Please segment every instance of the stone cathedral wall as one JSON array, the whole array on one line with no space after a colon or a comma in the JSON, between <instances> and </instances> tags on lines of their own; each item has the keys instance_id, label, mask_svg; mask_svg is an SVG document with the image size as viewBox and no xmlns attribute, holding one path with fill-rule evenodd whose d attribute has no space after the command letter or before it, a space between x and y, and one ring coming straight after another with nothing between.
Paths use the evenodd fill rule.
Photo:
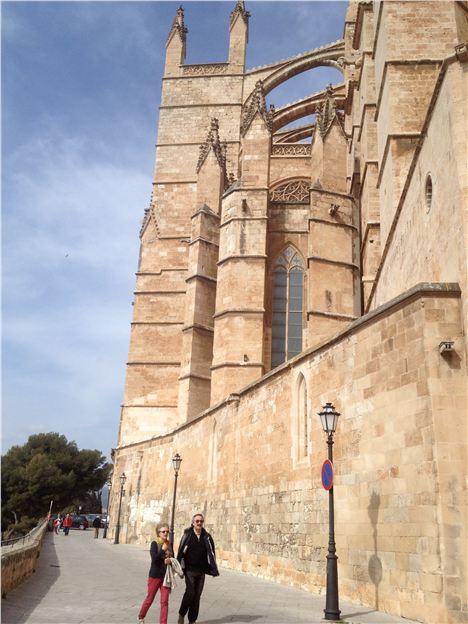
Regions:
<instances>
[{"instance_id":1,"label":"stone cathedral wall","mask_svg":"<svg viewBox=\"0 0 468 624\"><path fill-rule=\"evenodd\" d=\"M169 520L172 491L168 484L172 478L171 457L176 450L183 458L177 491L176 542L195 511L206 513L207 527L216 540L221 565L318 592L323 592L328 534L328 498L320 483L320 467L326 456L326 444L317 413L326 401L333 401L341 414L334 447L336 535L341 598L427 622L462 622L465 579L464 553L466 547L462 495L465 458L466 422L454 415L466 412L464 390L466 371L462 345L459 289L454 285L420 285L359 320L328 343L309 350L200 415L195 421L165 436L119 449L115 472L127 474L123 525L125 542L149 542L159 519ZM300 424L298 387L301 374L305 377L309 417ZM438 343L449 334L455 338L455 352L446 358L439 353ZM307 451L300 441L307 437ZM454 416L447 425L447 412Z\"/></svg>"},{"instance_id":2,"label":"stone cathedral wall","mask_svg":"<svg viewBox=\"0 0 468 624\"><path fill-rule=\"evenodd\" d=\"M467 2L406 2L350 2L342 42L336 42L345 84L334 93L344 111L323 131L318 114L312 143L291 156L271 142L272 118L255 83L280 71L291 78L297 57L245 72L244 59L248 19L243 1L237 2L231 27L229 63L184 65L183 9L179 9L167 43L152 199L142 230L129 359L114 475L109 538L115 532L118 475L127 475L122 509L121 542L149 543L159 520L168 521L172 502L172 455L178 451L183 459L177 495L176 540L195 512L202 511L216 542L221 565L317 592L324 592L328 528L328 497L320 483L320 468L328 450L317 413L328 400L341 412L334 448L336 537L341 598L431 624L464 622L468 619L466 585L466 415L468 182L466 109L468 48L455 45L468 37ZM296 247L306 267L303 294L303 353L270 372L272 344L272 273L275 261L287 244ZM285 181L306 183L306 197L292 199L272 197ZM453 341L453 351L440 353L440 342ZM234 173L226 190L226 176Z\"/></svg>"}]
</instances>

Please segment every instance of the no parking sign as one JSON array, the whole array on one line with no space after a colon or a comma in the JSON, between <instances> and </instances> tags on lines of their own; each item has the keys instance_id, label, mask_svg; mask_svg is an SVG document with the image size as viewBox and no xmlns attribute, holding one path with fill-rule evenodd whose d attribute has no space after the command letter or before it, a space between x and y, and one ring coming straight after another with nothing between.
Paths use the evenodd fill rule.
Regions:
<instances>
[{"instance_id":1,"label":"no parking sign","mask_svg":"<svg viewBox=\"0 0 468 624\"><path fill-rule=\"evenodd\" d=\"M322 484L325 490L329 491L333 486L333 465L331 461L327 459L324 462L322 466L321 473Z\"/></svg>"}]
</instances>

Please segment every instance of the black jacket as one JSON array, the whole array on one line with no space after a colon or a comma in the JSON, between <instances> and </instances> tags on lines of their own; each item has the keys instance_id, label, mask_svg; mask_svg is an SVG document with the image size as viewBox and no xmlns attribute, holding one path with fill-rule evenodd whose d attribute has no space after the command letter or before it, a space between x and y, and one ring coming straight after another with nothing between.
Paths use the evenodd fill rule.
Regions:
<instances>
[{"instance_id":1,"label":"black jacket","mask_svg":"<svg viewBox=\"0 0 468 624\"><path fill-rule=\"evenodd\" d=\"M93 521L92 527L93 526L95 528L100 528L101 526L101 521L100 517L96 517Z\"/></svg>"},{"instance_id":2,"label":"black jacket","mask_svg":"<svg viewBox=\"0 0 468 624\"><path fill-rule=\"evenodd\" d=\"M166 565L163 561L168 557L172 557L171 552L169 549L165 551L162 549L161 545L158 545L156 541L152 541L150 548L151 561L151 565L149 573L149 577L153 578L157 578L164 579L166 571Z\"/></svg>"},{"instance_id":3,"label":"black jacket","mask_svg":"<svg viewBox=\"0 0 468 624\"><path fill-rule=\"evenodd\" d=\"M214 541L211 535L202 527L201 539L203 539L206 547L207 559L205 573L206 573L212 576L220 576L216 562ZM180 542L178 551L177 558L183 569L185 569L185 555L189 546L190 539L195 533L193 527L193 525L185 530L182 538Z\"/></svg>"}]
</instances>

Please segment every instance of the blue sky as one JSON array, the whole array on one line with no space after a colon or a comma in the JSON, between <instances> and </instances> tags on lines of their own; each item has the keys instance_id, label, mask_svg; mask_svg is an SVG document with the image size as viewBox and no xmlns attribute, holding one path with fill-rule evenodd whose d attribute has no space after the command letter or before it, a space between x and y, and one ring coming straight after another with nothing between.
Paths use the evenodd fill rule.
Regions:
<instances>
[{"instance_id":1,"label":"blue sky","mask_svg":"<svg viewBox=\"0 0 468 624\"><path fill-rule=\"evenodd\" d=\"M16 444L23 444L32 433L57 431L84 448L97 448L107 455L116 444L129 341L135 271L137 267L140 224L150 196L165 41L179 2L2 2L2 292L3 297L2 362L2 452ZM246 2L251 15L247 67L252 67L291 56L342 37L346 2ZM235 3L230 2L184 2L185 20L189 31L186 63L226 61L227 55L229 14ZM323 68L307 72L273 91L268 99L278 106L340 81L337 71Z\"/></svg>"}]
</instances>

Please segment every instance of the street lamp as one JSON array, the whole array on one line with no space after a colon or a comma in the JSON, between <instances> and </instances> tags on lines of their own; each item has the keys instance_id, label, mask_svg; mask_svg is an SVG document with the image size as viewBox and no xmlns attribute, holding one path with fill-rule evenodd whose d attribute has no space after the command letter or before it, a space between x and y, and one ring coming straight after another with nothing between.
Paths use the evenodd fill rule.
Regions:
<instances>
[{"instance_id":1,"label":"street lamp","mask_svg":"<svg viewBox=\"0 0 468 624\"><path fill-rule=\"evenodd\" d=\"M177 452L172 459L172 463L174 471L174 485L173 498L171 519L170 532L169 538L172 550L174 550L174 528L175 506L176 499L177 483L178 475L180 468L182 460L181 456Z\"/></svg>"},{"instance_id":2,"label":"street lamp","mask_svg":"<svg viewBox=\"0 0 468 624\"><path fill-rule=\"evenodd\" d=\"M333 484L329 490L329 536L327 560L326 606L324 610L325 616L325 620L340 620L339 598L338 591L338 578L337 561L334 531L334 503ZM318 414L321 420L323 430L327 434L328 456L328 460L333 464L333 436L336 430L338 419L340 415L335 409L332 403L327 402L326 404Z\"/></svg>"},{"instance_id":3,"label":"street lamp","mask_svg":"<svg viewBox=\"0 0 468 624\"><path fill-rule=\"evenodd\" d=\"M124 486L127 478L125 474L126 473L122 473L120 477L119 477L121 485L120 490L119 504L118 511L116 529L114 541L114 544L119 544L120 530L120 522L121 510L122 498L124 490Z\"/></svg>"},{"instance_id":4,"label":"street lamp","mask_svg":"<svg viewBox=\"0 0 468 624\"><path fill-rule=\"evenodd\" d=\"M107 481L108 491L107 506L106 511L106 515L103 534L103 539L106 539L107 537L108 524L110 515L109 513L110 509L111 491L112 484L112 480L111 475Z\"/></svg>"}]
</instances>

